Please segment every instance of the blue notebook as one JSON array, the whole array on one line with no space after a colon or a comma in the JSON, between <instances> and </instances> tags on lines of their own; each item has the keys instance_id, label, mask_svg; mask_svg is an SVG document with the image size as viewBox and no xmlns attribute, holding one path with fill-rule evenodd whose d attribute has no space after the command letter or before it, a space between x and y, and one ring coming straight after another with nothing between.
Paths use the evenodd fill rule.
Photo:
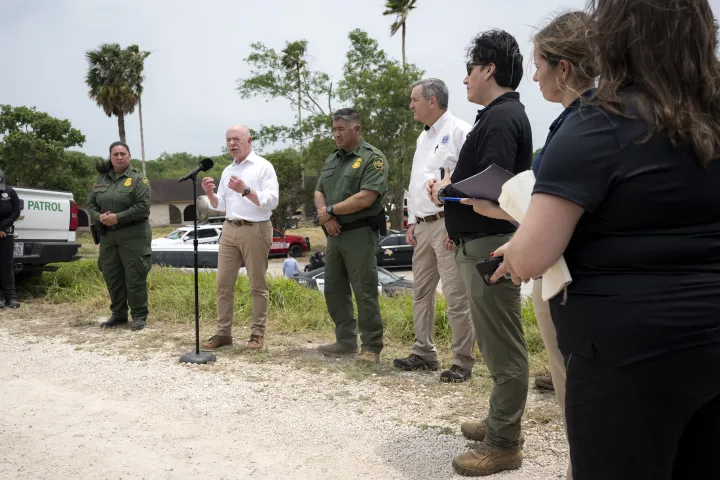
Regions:
<instances>
[{"instance_id":1,"label":"blue notebook","mask_svg":"<svg viewBox=\"0 0 720 480\"><path fill-rule=\"evenodd\" d=\"M514 174L494 164L479 173L453 184L453 187L460 191L471 198L480 199L484 199L499 203L499 197L501 193L503 184L513 177Z\"/></svg>"}]
</instances>

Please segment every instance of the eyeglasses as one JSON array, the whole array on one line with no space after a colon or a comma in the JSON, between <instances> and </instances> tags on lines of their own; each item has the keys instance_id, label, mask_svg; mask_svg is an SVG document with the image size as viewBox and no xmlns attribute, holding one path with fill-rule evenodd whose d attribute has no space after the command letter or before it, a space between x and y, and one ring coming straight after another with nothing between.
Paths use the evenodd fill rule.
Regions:
<instances>
[{"instance_id":1,"label":"eyeglasses","mask_svg":"<svg viewBox=\"0 0 720 480\"><path fill-rule=\"evenodd\" d=\"M467 61L466 66L467 75L470 76L475 66L484 66L489 64L489 62L476 63L468 62Z\"/></svg>"}]
</instances>

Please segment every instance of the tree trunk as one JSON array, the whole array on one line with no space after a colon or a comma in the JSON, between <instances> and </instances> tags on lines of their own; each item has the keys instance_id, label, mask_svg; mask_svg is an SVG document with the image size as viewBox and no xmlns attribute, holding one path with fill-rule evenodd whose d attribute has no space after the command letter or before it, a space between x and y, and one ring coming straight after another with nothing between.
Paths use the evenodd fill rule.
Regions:
<instances>
[{"instance_id":1,"label":"tree trunk","mask_svg":"<svg viewBox=\"0 0 720 480\"><path fill-rule=\"evenodd\" d=\"M299 63L297 68L298 82L298 102L297 106L298 110L298 141L301 150L303 148L302 133L301 134L302 122L301 95L302 88L301 69Z\"/></svg>"},{"instance_id":2,"label":"tree trunk","mask_svg":"<svg viewBox=\"0 0 720 480\"><path fill-rule=\"evenodd\" d=\"M125 129L124 114L121 113L117 115L118 121L118 125L120 141L121 141L126 144L126 136Z\"/></svg>"},{"instance_id":3,"label":"tree trunk","mask_svg":"<svg viewBox=\"0 0 720 480\"><path fill-rule=\"evenodd\" d=\"M143 175L146 176L145 152L144 145L144 133L143 126L142 107L141 98L142 97L138 96L138 108L140 129L141 151L142 169Z\"/></svg>"},{"instance_id":4,"label":"tree trunk","mask_svg":"<svg viewBox=\"0 0 720 480\"><path fill-rule=\"evenodd\" d=\"M402 63L403 69L405 69L406 61L406 22L403 22L402 27Z\"/></svg>"}]
</instances>

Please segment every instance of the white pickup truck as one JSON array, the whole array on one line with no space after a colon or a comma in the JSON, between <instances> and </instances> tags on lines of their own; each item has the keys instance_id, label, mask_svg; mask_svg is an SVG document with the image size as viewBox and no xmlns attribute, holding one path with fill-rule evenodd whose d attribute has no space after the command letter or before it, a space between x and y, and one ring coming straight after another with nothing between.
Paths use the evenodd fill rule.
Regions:
<instances>
[{"instance_id":1,"label":"white pickup truck","mask_svg":"<svg viewBox=\"0 0 720 480\"><path fill-rule=\"evenodd\" d=\"M75 242L78 223L78 205L74 202L72 193L14 187L21 202L21 215L15 223L14 265L15 272L25 272L32 275L47 270L55 270L47 264L73 261L80 258L77 253L81 243Z\"/></svg>"}]
</instances>

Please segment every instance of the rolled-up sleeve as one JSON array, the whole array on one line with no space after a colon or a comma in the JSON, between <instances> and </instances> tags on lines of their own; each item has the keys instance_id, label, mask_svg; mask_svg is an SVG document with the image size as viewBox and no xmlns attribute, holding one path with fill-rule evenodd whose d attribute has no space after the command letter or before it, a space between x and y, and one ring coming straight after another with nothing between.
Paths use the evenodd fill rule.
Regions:
<instances>
[{"instance_id":1,"label":"rolled-up sleeve","mask_svg":"<svg viewBox=\"0 0 720 480\"><path fill-rule=\"evenodd\" d=\"M279 186L276 173L272 165L268 165L263 171L261 179L261 187L256 193L261 208L268 210L273 210L277 207L279 199Z\"/></svg>"}]
</instances>

